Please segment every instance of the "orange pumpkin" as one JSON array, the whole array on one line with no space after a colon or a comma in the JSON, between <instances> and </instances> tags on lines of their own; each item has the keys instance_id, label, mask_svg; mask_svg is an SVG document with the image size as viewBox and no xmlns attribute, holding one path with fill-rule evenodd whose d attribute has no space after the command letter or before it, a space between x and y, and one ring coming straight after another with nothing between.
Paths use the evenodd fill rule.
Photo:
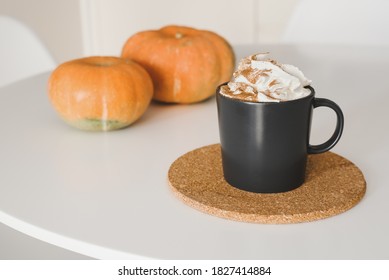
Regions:
<instances>
[{"instance_id":1,"label":"orange pumpkin","mask_svg":"<svg viewBox=\"0 0 389 280\"><path fill-rule=\"evenodd\" d=\"M200 30L188 27L176 26L167 26L158 30L154 30L139 32L128 39L125 44L122 51L122 57L131 59L142 65L150 74L154 83L154 99L162 102L185 103L191 103L203 100L214 94L217 86L222 83L230 80L234 68L235 60L234 52L228 42L223 38L217 34L210 31Z\"/></svg>"},{"instance_id":2,"label":"orange pumpkin","mask_svg":"<svg viewBox=\"0 0 389 280\"><path fill-rule=\"evenodd\" d=\"M104 131L109 130L119 129L129 125L138 119L146 110L152 98L153 92L152 80L146 70L135 62L116 57L100 57L96 56L77 59L63 63L54 70L49 79L48 90L49 98L52 104L59 114L66 122L75 127L85 130L100 130Z\"/></svg>"}]
</instances>

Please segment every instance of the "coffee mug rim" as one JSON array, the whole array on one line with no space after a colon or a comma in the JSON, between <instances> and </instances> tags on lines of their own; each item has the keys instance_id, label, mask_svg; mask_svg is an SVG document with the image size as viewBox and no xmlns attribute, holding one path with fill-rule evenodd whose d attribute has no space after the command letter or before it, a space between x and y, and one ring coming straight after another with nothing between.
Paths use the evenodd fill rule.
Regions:
<instances>
[{"instance_id":1,"label":"coffee mug rim","mask_svg":"<svg viewBox=\"0 0 389 280\"><path fill-rule=\"evenodd\" d=\"M311 86L309 85L303 87L306 88L310 90L311 92L310 94L304 97L291 100L277 102L273 102L259 101L258 102L254 101L247 101L236 98L231 98L224 95L220 93L220 88L225 85L229 83L228 82L224 82L226 83L220 84L217 88L216 93L223 98L230 100L234 102L248 103L252 104L271 105L289 104L292 103L302 101L309 98L314 97L315 93L315 89Z\"/></svg>"}]
</instances>

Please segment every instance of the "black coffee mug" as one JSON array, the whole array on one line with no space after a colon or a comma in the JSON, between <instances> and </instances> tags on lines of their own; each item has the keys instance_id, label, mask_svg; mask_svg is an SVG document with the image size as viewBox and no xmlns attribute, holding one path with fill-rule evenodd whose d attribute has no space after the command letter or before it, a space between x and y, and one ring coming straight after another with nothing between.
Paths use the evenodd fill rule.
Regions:
<instances>
[{"instance_id":1,"label":"black coffee mug","mask_svg":"<svg viewBox=\"0 0 389 280\"><path fill-rule=\"evenodd\" d=\"M307 154L318 154L329 150L337 143L341 136L344 124L343 114L339 106L331 100L314 97L315 93L313 87L307 86L311 93L307 96L299 99L275 103L271 102L251 102L230 98L220 94L220 87L224 85L218 87L216 92L221 146L223 173L225 179L230 185L243 190L258 193L275 193L293 190L304 183L307 158ZM337 116L336 128L330 139L321 145L309 145L310 128L313 108L325 106L334 110Z\"/></svg>"}]
</instances>

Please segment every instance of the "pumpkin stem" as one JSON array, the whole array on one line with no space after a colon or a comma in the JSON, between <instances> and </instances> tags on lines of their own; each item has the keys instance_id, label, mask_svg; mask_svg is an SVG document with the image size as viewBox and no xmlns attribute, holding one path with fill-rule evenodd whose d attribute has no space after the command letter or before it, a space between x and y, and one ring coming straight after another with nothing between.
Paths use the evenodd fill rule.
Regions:
<instances>
[{"instance_id":1,"label":"pumpkin stem","mask_svg":"<svg viewBox=\"0 0 389 280\"><path fill-rule=\"evenodd\" d=\"M182 33L178 32L176 32L175 37L177 39L179 39L183 37L184 35Z\"/></svg>"}]
</instances>

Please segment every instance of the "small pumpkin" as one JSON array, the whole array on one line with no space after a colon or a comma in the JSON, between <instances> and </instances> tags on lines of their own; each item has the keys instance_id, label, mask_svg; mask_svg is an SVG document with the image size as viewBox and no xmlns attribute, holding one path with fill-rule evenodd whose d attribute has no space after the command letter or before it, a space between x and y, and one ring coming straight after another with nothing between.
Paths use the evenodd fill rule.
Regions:
<instances>
[{"instance_id":1,"label":"small pumpkin","mask_svg":"<svg viewBox=\"0 0 389 280\"><path fill-rule=\"evenodd\" d=\"M150 74L154 83L154 99L162 102L185 103L191 103L203 100L213 95L217 86L222 83L230 80L235 64L235 56L232 48L224 38L213 32L204 30L200 30L189 27L171 25L164 27L158 30L150 30L137 33L128 39L124 45L122 51L122 57L131 59L142 65Z\"/></svg>"},{"instance_id":2,"label":"small pumpkin","mask_svg":"<svg viewBox=\"0 0 389 280\"><path fill-rule=\"evenodd\" d=\"M153 86L151 78L145 69L135 62L117 57L101 56L94 56L77 59L63 63L54 70L49 78L48 91L49 98L52 104L61 117L69 124L80 129L87 130L104 131L118 129L128 126L139 118L146 110L152 98L153 92Z\"/></svg>"}]
</instances>

